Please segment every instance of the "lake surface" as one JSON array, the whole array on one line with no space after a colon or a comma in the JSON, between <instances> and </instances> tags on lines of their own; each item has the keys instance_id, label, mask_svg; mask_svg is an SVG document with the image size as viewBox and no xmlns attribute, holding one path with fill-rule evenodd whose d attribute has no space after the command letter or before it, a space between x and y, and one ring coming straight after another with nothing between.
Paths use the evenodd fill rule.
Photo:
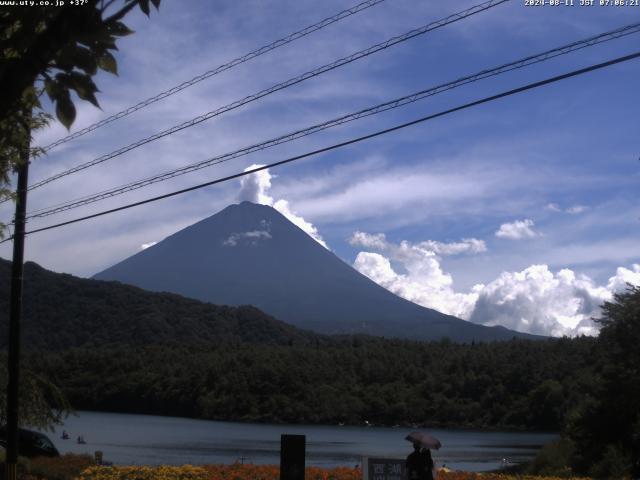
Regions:
<instances>
[{"instance_id":1,"label":"lake surface","mask_svg":"<svg viewBox=\"0 0 640 480\"><path fill-rule=\"evenodd\" d=\"M90 412L78 412L77 416L67 418L64 425L48 435L61 453L92 453L97 450L103 451L105 460L118 464L141 465L175 464L205 464L241 462L259 464L279 464L280 434L306 434L306 465L327 467L360 465L362 456L404 458L412 451L411 444L403 439L411 430L406 428L252 424L197 420L184 418ZM530 460L542 445L557 438L555 434L496 432L431 429L427 432L437 437L444 446L432 454L438 466L445 464L448 468L472 471L497 469L506 464ZM75 442L78 435L83 435L87 443L81 446ZM61 440L63 428L70 434L70 440Z\"/></svg>"}]
</instances>

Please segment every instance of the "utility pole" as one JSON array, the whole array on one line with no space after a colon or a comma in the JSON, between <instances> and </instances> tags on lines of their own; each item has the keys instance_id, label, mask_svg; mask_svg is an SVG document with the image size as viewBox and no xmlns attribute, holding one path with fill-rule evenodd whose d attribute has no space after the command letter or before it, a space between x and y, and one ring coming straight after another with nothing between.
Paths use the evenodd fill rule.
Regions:
<instances>
[{"instance_id":1,"label":"utility pole","mask_svg":"<svg viewBox=\"0 0 640 480\"><path fill-rule=\"evenodd\" d=\"M22 309L23 268L24 254L25 222L28 180L30 137L30 127L26 125L26 134L25 147L21 154L21 164L17 170L16 207L14 221L12 274L11 279L9 334L8 369L7 400L7 421L6 432L7 438L6 461L6 480L16 480L17 476L18 442L19 387L20 361L20 328Z\"/></svg>"}]
</instances>

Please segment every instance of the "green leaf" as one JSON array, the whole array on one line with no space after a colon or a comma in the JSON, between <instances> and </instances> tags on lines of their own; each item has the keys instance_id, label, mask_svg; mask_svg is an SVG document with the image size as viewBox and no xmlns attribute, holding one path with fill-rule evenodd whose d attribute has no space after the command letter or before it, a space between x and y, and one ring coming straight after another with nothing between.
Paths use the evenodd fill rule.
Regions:
<instances>
[{"instance_id":1,"label":"green leaf","mask_svg":"<svg viewBox=\"0 0 640 480\"><path fill-rule=\"evenodd\" d=\"M109 43L104 43L104 48L107 49L111 50L118 51L118 48L116 44L115 43L115 39L113 42Z\"/></svg>"},{"instance_id":2,"label":"green leaf","mask_svg":"<svg viewBox=\"0 0 640 480\"><path fill-rule=\"evenodd\" d=\"M90 32L85 32L77 37L76 40L80 43L87 46L90 50L94 52L99 49L111 48L115 49L115 33L111 31L111 24L100 23L93 28Z\"/></svg>"},{"instance_id":3,"label":"green leaf","mask_svg":"<svg viewBox=\"0 0 640 480\"><path fill-rule=\"evenodd\" d=\"M98 65L101 69L118 76L117 67L117 63L115 59L112 54L106 51L102 55L98 60Z\"/></svg>"},{"instance_id":4,"label":"green leaf","mask_svg":"<svg viewBox=\"0 0 640 480\"><path fill-rule=\"evenodd\" d=\"M64 90L67 90L72 87L73 83L72 77L70 73L58 73L55 77L56 82L63 91L60 93L64 93Z\"/></svg>"},{"instance_id":5,"label":"green leaf","mask_svg":"<svg viewBox=\"0 0 640 480\"><path fill-rule=\"evenodd\" d=\"M75 119L76 115L76 110L74 105L70 97L68 90L65 90L63 95L61 95L56 104L56 115L59 121L69 130Z\"/></svg>"},{"instance_id":6,"label":"green leaf","mask_svg":"<svg viewBox=\"0 0 640 480\"><path fill-rule=\"evenodd\" d=\"M88 101L98 108L100 107L94 94L98 91L97 87L89 75L82 74L74 71L71 76L72 87L81 99Z\"/></svg>"},{"instance_id":7,"label":"green leaf","mask_svg":"<svg viewBox=\"0 0 640 480\"><path fill-rule=\"evenodd\" d=\"M109 34L121 37L129 35L135 33L135 32L127 27L124 23L118 21L108 25Z\"/></svg>"},{"instance_id":8,"label":"green leaf","mask_svg":"<svg viewBox=\"0 0 640 480\"><path fill-rule=\"evenodd\" d=\"M77 42L88 47L92 49L102 41L109 34L104 32L102 28L99 27L94 30L87 32L83 32L78 34L76 38Z\"/></svg>"},{"instance_id":9,"label":"green leaf","mask_svg":"<svg viewBox=\"0 0 640 480\"><path fill-rule=\"evenodd\" d=\"M148 16L150 15L149 0L138 0L139 2L140 9Z\"/></svg>"},{"instance_id":10,"label":"green leaf","mask_svg":"<svg viewBox=\"0 0 640 480\"><path fill-rule=\"evenodd\" d=\"M76 66L90 75L95 75L97 72L97 62L95 57L91 50L83 47L78 46L75 50L73 57L73 61Z\"/></svg>"},{"instance_id":11,"label":"green leaf","mask_svg":"<svg viewBox=\"0 0 640 480\"><path fill-rule=\"evenodd\" d=\"M66 47L56 52L54 60L55 68L65 71L70 72L74 67L74 61L73 57L74 53L74 49L71 47Z\"/></svg>"},{"instance_id":12,"label":"green leaf","mask_svg":"<svg viewBox=\"0 0 640 480\"><path fill-rule=\"evenodd\" d=\"M82 95L78 92L78 96L82 99L88 101L94 105L97 108L101 109L101 108L96 97L94 93L88 92L87 92Z\"/></svg>"},{"instance_id":13,"label":"green leaf","mask_svg":"<svg viewBox=\"0 0 640 480\"><path fill-rule=\"evenodd\" d=\"M52 79L45 79L44 84L45 90L48 96L52 102L56 102L59 97L61 93L61 88L58 82Z\"/></svg>"}]
</instances>

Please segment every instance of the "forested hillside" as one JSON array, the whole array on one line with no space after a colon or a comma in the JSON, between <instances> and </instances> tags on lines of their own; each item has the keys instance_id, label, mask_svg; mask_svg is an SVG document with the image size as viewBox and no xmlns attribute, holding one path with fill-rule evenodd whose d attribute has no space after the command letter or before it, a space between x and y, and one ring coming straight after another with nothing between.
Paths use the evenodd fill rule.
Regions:
<instances>
[{"instance_id":1,"label":"forested hillside","mask_svg":"<svg viewBox=\"0 0 640 480\"><path fill-rule=\"evenodd\" d=\"M251 306L234 308L209 304L168 293L152 293L138 288L117 283L92 280L51 272L31 262L26 262L25 269L22 336L24 348L39 348L56 350L77 347L127 346L157 344L168 342L185 344L202 343L235 343L244 342L274 344L305 343L323 341L323 336L296 328L278 320ZM0 259L0 312L7 312L0 316L0 346L6 346L8 329L10 262Z\"/></svg>"},{"instance_id":2,"label":"forested hillside","mask_svg":"<svg viewBox=\"0 0 640 480\"><path fill-rule=\"evenodd\" d=\"M76 408L97 410L175 415L225 420L313 423L335 423L418 424L466 427L518 428L559 430L564 415L578 400L585 380L577 372L588 370L594 341L590 338L541 341L518 340L485 344L463 345L446 342L424 343L352 337L337 339L323 345L289 346L226 344L206 346L150 346L142 348L85 349L31 354L28 362L33 369L46 373L60 385Z\"/></svg>"}]
</instances>

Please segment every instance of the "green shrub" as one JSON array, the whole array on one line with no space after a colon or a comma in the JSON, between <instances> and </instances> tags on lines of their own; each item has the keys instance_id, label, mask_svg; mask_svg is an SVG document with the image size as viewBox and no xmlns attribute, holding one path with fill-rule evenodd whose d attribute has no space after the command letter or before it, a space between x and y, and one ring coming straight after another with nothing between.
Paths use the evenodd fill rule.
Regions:
<instances>
[{"instance_id":1,"label":"green shrub","mask_svg":"<svg viewBox=\"0 0 640 480\"><path fill-rule=\"evenodd\" d=\"M570 463L574 450L574 445L570 440L563 438L543 446L529 466L527 473L544 476L570 477L573 473L570 467Z\"/></svg>"},{"instance_id":2,"label":"green shrub","mask_svg":"<svg viewBox=\"0 0 640 480\"><path fill-rule=\"evenodd\" d=\"M631 457L624 449L619 446L609 445L606 448L603 456L600 461L593 465L589 472L589 475L597 479L616 479L627 478L628 474L631 470Z\"/></svg>"}]
</instances>

